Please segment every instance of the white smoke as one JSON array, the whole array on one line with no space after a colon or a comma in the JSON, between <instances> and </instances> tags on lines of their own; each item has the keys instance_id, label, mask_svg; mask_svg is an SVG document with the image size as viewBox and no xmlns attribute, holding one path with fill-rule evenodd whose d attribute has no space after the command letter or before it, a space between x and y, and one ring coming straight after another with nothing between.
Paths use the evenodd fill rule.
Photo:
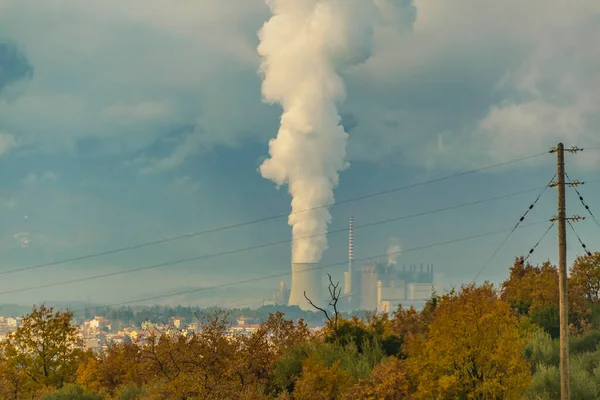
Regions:
<instances>
[{"instance_id":1,"label":"white smoke","mask_svg":"<svg viewBox=\"0 0 600 400\"><path fill-rule=\"evenodd\" d=\"M401 253L402 252L402 248L400 244L398 243L398 239L396 238L392 238L389 240L393 243L388 247L387 253L388 259L388 265L396 265L398 257Z\"/></svg>"},{"instance_id":2,"label":"white smoke","mask_svg":"<svg viewBox=\"0 0 600 400\"><path fill-rule=\"evenodd\" d=\"M292 227L293 239L292 262L319 262L327 244L326 231L331 218L328 208L316 208L334 202L333 188L338 184L339 172L348 166L345 160L348 135L340 124L337 103L344 101L346 95L343 81L339 74L343 67L359 63L367 58L373 26L378 17L377 8L370 0L266 0L274 16L259 31L260 44L257 51L262 57L261 70L264 78L262 92L266 102L281 104L283 111L280 128L276 139L272 139L269 144L270 157L259 167L262 176L280 185L287 184L292 198L292 213L287 221ZM296 240L313 235L323 235L303 240Z\"/></svg>"}]
</instances>

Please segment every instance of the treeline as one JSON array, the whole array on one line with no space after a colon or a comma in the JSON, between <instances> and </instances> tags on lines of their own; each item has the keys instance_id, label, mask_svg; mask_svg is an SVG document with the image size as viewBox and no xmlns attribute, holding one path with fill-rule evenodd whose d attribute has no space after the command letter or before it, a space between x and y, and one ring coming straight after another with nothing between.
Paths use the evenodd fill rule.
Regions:
<instances>
[{"instance_id":1,"label":"treeline","mask_svg":"<svg viewBox=\"0 0 600 400\"><path fill-rule=\"evenodd\" d=\"M188 324L197 321L196 316L202 313L211 313L222 309L217 307L205 308L179 305L174 307L163 305L155 305L150 307L136 308L128 306L116 307L88 307L75 313L75 317L80 317L91 320L94 316L99 316L115 322L120 322L122 326L140 326L144 321L148 320L155 322L169 323L172 317L182 318ZM296 306L270 305L256 309L240 308L228 310L228 321L233 323L241 317L245 317L262 322L267 321L270 315L277 312L283 312L287 318L296 321L301 319L311 326L321 326L325 320L324 316L320 313L309 311L305 311ZM346 317L352 317L348 314L342 315ZM361 316L365 313L354 313ZM115 329L118 329L118 324L115 324Z\"/></svg>"},{"instance_id":2,"label":"treeline","mask_svg":"<svg viewBox=\"0 0 600 400\"><path fill-rule=\"evenodd\" d=\"M422 311L399 308L391 316L371 314L364 319L343 317L327 309L328 323L322 331L313 334L303 321L293 322L281 313L273 313L252 336L231 338L227 336L228 316L226 311L215 311L201 316L201 331L193 336L171 335L153 336L143 343L115 345L98 355L83 350L71 321L73 315L42 307L36 308L25 318L22 326L1 345L0 370L0 398L5 399L326 399L559 399L557 326L558 322L558 276L556 267L548 263L536 266L516 260L506 281L498 289L489 284L464 286L447 294L433 296ZM572 399L600 399L600 253L578 258L570 269L569 287Z\"/></svg>"}]
</instances>

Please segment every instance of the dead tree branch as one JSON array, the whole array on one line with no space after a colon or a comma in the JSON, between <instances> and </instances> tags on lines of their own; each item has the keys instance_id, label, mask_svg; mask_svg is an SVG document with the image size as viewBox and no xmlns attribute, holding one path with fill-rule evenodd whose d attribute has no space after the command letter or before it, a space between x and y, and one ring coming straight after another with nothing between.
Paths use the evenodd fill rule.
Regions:
<instances>
[{"instance_id":1,"label":"dead tree branch","mask_svg":"<svg viewBox=\"0 0 600 400\"><path fill-rule=\"evenodd\" d=\"M327 310L314 304L314 303L306 294L304 291L304 296L308 303L317 310L322 312L325 316L330 325L331 325L335 335L337 338L338 330L339 316L340 314L337 306L339 299L341 293L340 282L334 283L330 274L328 274L329 281L328 288L331 300L329 301L328 305L333 308L333 316L330 316Z\"/></svg>"}]
</instances>

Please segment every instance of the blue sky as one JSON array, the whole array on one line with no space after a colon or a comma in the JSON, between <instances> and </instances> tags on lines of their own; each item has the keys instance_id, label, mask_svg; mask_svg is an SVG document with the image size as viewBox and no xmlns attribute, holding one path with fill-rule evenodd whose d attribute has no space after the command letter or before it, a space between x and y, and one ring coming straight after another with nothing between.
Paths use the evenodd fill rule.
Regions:
<instances>
[{"instance_id":1,"label":"blue sky","mask_svg":"<svg viewBox=\"0 0 600 400\"><path fill-rule=\"evenodd\" d=\"M262 102L257 32L271 15L263 0L116 1L0 0L0 272L289 212L288 193L262 177L257 169L268 154L268 140L276 136L281 108ZM600 56L594 45L600 38L600 7L596 0L581 0L564 6L560 0L507 1L457 0L378 0L388 18L374 30L369 60L342 71L348 98L339 111L349 134L348 157L351 166L341 173L336 199L351 198L545 151L560 141L583 147L600 147ZM286 272L290 261L289 244L64 286L0 296L0 302L32 303L47 300L90 300L94 302L116 302ZM556 161L550 155L491 171L333 207L331 230L345 228L349 215L355 215L357 225L543 186L553 175ZM291 232L284 218L258 224L128 252L19 273L0 276L0 292L289 239ZM357 257L385 254L389 245L398 243L406 249L513 226L537 194L533 192L498 201L356 231ZM447 285L471 280L503 239L503 234L400 255L400 263L433 263ZM195 298L164 300L241 305L266 297L276 288L279 278L225 289L202 292ZM517 231L480 279L503 280L514 256L527 252L546 228L542 225ZM568 156L568 171L573 178L598 180L600 150ZM322 264L342 262L346 256L346 233L332 234ZM549 189L526 221L537 222L555 215L556 193ZM600 248L600 228L589 219L575 226L591 250ZM532 256L533 261L556 260L556 233L554 229ZM600 217L600 183L590 183L579 190ZM569 213L585 213L574 196L569 201ZM30 243L23 248L20 233L26 233ZM581 252L574 239L570 257ZM341 267L330 270L341 279Z\"/></svg>"}]
</instances>

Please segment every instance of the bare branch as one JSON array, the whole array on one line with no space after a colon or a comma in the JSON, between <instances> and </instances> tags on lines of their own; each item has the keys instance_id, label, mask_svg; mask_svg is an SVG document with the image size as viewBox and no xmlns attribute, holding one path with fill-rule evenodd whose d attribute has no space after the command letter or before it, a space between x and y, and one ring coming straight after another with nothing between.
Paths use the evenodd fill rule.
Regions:
<instances>
[{"instance_id":1,"label":"bare branch","mask_svg":"<svg viewBox=\"0 0 600 400\"><path fill-rule=\"evenodd\" d=\"M337 308L337 304L341 293L341 288L339 288L340 282L337 282L337 284L334 284L332 278L330 274L328 274L329 284L328 288L330 293L331 299L332 299L329 304L333 307L334 311L334 331L337 333L339 317L339 312Z\"/></svg>"},{"instance_id":2,"label":"bare branch","mask_svg":"<svg viewBox=\"0 0 600 400\"><path fill-rule=\"evenodd\" d=\"M311 306L320 311L323 312L327 320L331 322L331 319L327 311L324 309L314 304L311 299L308 298L305 291L304 292L304 296L305 298Z\"/></svg>"}]
</instances>

